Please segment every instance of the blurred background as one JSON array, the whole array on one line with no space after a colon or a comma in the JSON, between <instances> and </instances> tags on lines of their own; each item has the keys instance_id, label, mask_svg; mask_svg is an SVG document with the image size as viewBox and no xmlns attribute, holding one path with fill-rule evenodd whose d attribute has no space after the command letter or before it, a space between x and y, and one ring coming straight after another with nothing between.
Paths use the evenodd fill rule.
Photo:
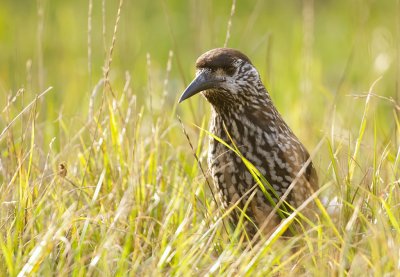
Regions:
<instances>
[{"instance_id":1,"label":"blurred background","mask_svg":"<svg viewBox=\"0 0 400 277\"><path fill-rule=\"evenodd\" d=\"M382 275L386 272L399 272L399 204L400 122L400 1L390 0L220 0L101 0L74 1L56 0L0 0L0 272L14 276L21 270L27 274L72 276L124 276L129 272L134 275L172 275L218 275L218 270L227 275L273 275L344 276ZM312 155L323 191L321 199L334 204L327 208L332 217L323 217L315 232L318 238L304 236L310 249L295 253L292 247L296 237L274 247L267 243L259 256L258 247L249 247L238 257L237 237L221 225L222 213L212 198L206 163L208 136L202 129L207 129L210 106L201 96L193 97L178 106L177 99L195 75L195 60L207 50L225 45L242 51L252 60L280 113Z\"/></svg>"},{"instance_id":2,"label":"blurred background","mask_svg":"<svg viewBox=\"0 0 400 277\"><path fill-rule=\"evenodd\" d=\"M168 114L176 120L174 107L180 94L193 77L195 60L202 53L214 47L222 47L226 40L229 47L240 49L249 56L257 68L278 109L308 147L312 147L335 126L337 135L346 141L352 133L357 135L365 98L350 96L366 94L375 80L381 77L373 92L384 97L399 100L399 1L350 0L334 1L282 1L278 0L260 1L193 1L166 0L162 1L124 1L121 12L111 64L110 79L115 94L120 98L128 74L131 79L130 85L139 107L143 107L145 112L152 110L152 116ZM3 0L0 5L0 88L1 128L39 93L50 87L54 87L40 103L36 122L46 125L43 134L45 146L60 133L59 118L63 118L66 128L71 131L82 126L87 115L90 95L103 76L103 70L112 42L119 1L69 1L53 0L21 1ZM374 114L381 139L386 142L394 136L393 101L374 97ZM200 124L203 116L208 114L209 106L200 96L179 106L178 111L186 123ZM3 109L23 87L23 97L17 97L8 111L8 121ZM172 52L170 71L166 66ZM230 34L227 41L227 30L231 18ZM60 147L58 139L54 146Z\"/></svg>"}]
</instances>

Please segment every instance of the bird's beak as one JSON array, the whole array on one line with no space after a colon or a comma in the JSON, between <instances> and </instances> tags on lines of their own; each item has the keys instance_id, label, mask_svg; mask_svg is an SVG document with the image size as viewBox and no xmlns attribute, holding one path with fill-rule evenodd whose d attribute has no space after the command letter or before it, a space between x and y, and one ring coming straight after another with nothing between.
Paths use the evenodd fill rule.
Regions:
<instances>
[{"instance_id":1,"label":"bird's beak","mask_svg":"<svg viewBox=\"0 0 400 277\"><path fill-rule=\"evenodd\" d=\"M179 103L202 91L213 88L215 88L219 87L221 82L225 80L222 78L217 78L208 70L202 70L196 77L189 85L185 90L181 96L179 100Z\"/></svg>"}]
</instances>

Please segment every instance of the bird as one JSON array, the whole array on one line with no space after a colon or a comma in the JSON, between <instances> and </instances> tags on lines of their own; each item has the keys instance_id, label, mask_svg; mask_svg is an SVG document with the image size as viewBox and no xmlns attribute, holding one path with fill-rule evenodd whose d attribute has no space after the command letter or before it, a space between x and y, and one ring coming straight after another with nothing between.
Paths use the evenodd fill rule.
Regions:
<instances>
[{"instance_id":1,"label":"bird","mask_svg":"<svg viewBox=\"0 0 400 277\"><path fill-rule=\"evenodd\" d=\"M246 230L253 237L258 231L265 235L269 235L278 227L282 220L302 204L318 189L318 178L315 167L310 159L309 153L284 120L274 105L270 95L262 82L258 71L248 57L238 50L230 48L215 48L204 53L196 60L196 75L193 81L186 88L179 99L179 103L199 93L211 104L210 135L209 147L207 160L210 174L220 196L220 201L225 209L234 206L238 208L231 218L234 224L238 225L241 214L245 212ZM248 166L249 162L254 166L266 181L263 189ZM273 207L282 199L281 214Z\"/></svg>"}]
</instances>

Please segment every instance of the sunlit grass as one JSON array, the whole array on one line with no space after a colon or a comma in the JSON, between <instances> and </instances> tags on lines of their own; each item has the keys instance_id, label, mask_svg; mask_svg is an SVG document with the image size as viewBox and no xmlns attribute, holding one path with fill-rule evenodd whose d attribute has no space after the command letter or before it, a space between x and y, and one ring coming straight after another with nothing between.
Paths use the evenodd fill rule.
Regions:
<instances>
[{"instance_id":1,"label":"sunlit grass","mask_svg":"<svg viewBox=\"0 0 400 277\"><path fill-rule=\"evenodd\" d=\"M283 34L290 45L280 42L282 34L268 34L257 41L257 35L245 34L249 39L245 46L265 80L278 109L308 147L318 170L321 188L308 200L318 207L318 217L305 223L302 231L290 238L280 238L295 218L290 216L270 237L261 237L250 243L241 225L235 229L229 223L229 214L235 207L225 211L219 207L206 164L208 139L214 135L207 133L208 108L202 99L192 99L178 107L177 100L181 90L192 76L195 56L213 45L200 25L196 27L200 38L206 38L198 49L189 48L175 21L174 5L163 3L162 13L169 18L169 34L174 42L170 48L162 45L157 53L154 44L136 54L125 31L132 6L126 2L119 11L117 6L93 6L92 14L77 10L77 22L92 20L89 35L85 26L79 33L83 39L62 46L89 55L89 61L75 74L73 64L58 64L51 49L39 48L40 54L33 60L13 64L7 75L2 67L1 90L5 92L1 100L0 141L0 275L64 275L83 276L188 275L329 276L395 276L400 269L399 148L399 103L393 83L397 82L394 47L386 42L391 30L382 27L395 16L390 11L384 20L377 12L387 10L386 4L351 4L348 10L355 11L355 24L346 11L336 27L360 43L370 34L371 65L362 59L366 48L352 54L331 43L320 22L334 30L335 14L344 4L339 1L330 14L317 3L310 8L315 12L314 50L304 34L314 30L293 26L293 33ZM226 40L230 46L238 47L242 29L266 34L270 26L259 27L264 20L287 29L288 23L281 17L295 14L296 23L309 19L309 0L266 19L259 19L263 4L250 9L237 2L234 10L230 5L214 7L225 16L215 20L223 23L216 32L221 45ZM44 24L43 33L35 39L46 41L46 33L53 34L52 26L39 15L37 25ZM256 168L246 162L247 167L261 187L267 184ZM157 30L140 25L141 30L129 35L138 38ZM9 75L20 74L24 84L15 88ZM125 66L134 54L139 61L134 70L128 70ZM56 10L72 17L71 5ZM338 66L334 57L343 56L347 64ZM283 9L280 3L271 2L269 8ZM260 47L267 48L267 56L261 55ZM99 41L105 53L97 54ZM397 45L400 39L393 34L392 42ZM199 10L200 15L213 17L204 10ZM370 30L361 32L360 22ZM61 24L69 33L77 31ZM285 59L285 55L301 57L296 59ZM107 13L107 20L101 17L102 12ZM53 11L51 6L38 6ZM392 66L385 58L392 57ZM65 74L60 79L57 70ZM37 7L30 7L36 15ZM41 56L45 62L36 62ZM310 83L304 87L304 78ZM366 9L372 14L369 20Z\"/></svg>"}]
</instances>

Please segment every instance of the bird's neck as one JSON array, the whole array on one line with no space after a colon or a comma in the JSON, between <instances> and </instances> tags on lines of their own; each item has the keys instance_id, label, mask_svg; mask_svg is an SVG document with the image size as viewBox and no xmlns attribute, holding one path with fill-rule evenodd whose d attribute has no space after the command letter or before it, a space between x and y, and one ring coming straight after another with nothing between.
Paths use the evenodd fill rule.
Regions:
<instances>
[{"instance_id":1,"label":"bird's neck","mask_svg":"<svg viewBox=\"0 0 400 277\"><path fill-rule=\"evenodd\" d=\"M251 92L252 93L245 92L233 94L233 93L223 90L208 90L202 93L203 95L211 105L214 111L215 116L219 116L227 118L231 117L232 115L243 116L247 113L259 110L262 111L275 113L276 111L269 95L263 86L263 89L256 92L257 93Z\"/></svg>"},{"instance_id":2,"label":"bird's neck","mask_svg":"<svg viewBox=\"0 0 400 277\"><path fill-rule=\"evenodd\" d=\"M286 130L289 129L279 113L274 106L268 93L265 90L264 93L253 98L244 100L242 99L235 100L231 98L226 102L227 98L221 99L209 98L205 95L207 99L212 105L212 115L210 128L213 133L225 140L229 139L226 135L225 129L232 130L239 130L231 135L239 141L243 135L244 126L258 128L271 133L279 131L273 127L277 124Z\"/></svg>"}]
</instances>

